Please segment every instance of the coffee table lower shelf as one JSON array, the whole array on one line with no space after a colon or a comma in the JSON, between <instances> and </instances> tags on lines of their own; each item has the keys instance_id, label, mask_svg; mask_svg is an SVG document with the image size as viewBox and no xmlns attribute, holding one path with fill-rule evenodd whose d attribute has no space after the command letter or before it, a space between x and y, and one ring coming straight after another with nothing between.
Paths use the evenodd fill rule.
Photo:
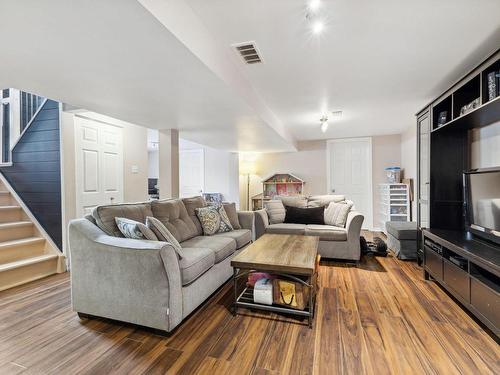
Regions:
<instances>
[{"instance_id":1,"label":"coffee table lower shelf","mask_svg":"<svg viewBox=\"0 0 500 375\"><path fill-rule=\"evenodd\" d=\"M246 286L242 292L238 294L238 288L237 283L240 278L254 272L261 272L255 270L240 272L239 273L235 270L233 278L234 297L233 310L233 315L236 315L238 307L249 309L253 309L273 312L294 315L308 318L309 327L312 328L312 324L314 315L314 307L316 298L310 278L306 280L299 279L297 276L285 274L279 274L278 276L285 277L296 281L300 280L304 285L310 288L309 297L310 295L308 306L303 310L288 308L281 305L274 304L270 305L257 303L253 302L253 287Z\"/></svg>"}]
</instances>

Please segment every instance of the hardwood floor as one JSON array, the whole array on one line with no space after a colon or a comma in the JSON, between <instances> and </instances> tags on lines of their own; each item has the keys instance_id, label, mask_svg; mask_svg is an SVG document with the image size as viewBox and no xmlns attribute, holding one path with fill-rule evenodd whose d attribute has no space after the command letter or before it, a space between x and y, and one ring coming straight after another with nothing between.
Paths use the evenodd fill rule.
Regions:
<instances>
[{"instance_id":1,"label":"hardwood floor","mask_svg":"<svg viewBox=\"0 0 500 375\"><path fill-rule=\"evenodd\" d=\"M313 330L308 328L306 322L273 314L248 312L233 318L229 309L232 296L229 282L186 321L170 337L162 337L140 328L100 319L81 320L71 311L69 274L60 274L0 293L0 374L160 374L164 373L195 374L299 374L500 374L500 348L492 338L434 283L423 280L421 269L412 262L401 262L391 256L387 258L366 258L359 267L322 262L320 273L320 290Z\"/></svg>"}]
</instances>

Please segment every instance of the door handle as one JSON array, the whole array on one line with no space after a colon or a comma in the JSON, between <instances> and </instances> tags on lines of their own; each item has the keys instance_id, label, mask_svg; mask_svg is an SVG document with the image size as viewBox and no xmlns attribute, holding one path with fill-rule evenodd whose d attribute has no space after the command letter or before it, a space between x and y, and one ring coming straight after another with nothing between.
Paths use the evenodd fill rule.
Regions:
<instances>
[{"instance_id":1,"label":"door handle","mask_svg":"<svg viewBox=\"0 0 500 375\"><path fill-rule=\"evenodd\" d=\"M331 192L334 193L335 191L335 189L331 189Z\"/></svg>"}]
</instances>

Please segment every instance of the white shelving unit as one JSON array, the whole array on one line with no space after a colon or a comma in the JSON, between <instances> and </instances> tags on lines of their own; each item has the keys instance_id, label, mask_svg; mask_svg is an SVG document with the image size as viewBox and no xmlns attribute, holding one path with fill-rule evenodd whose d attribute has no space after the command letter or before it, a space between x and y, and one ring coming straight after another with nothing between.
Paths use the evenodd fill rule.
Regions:
<instances>
[{"instance_id":1,"label":"white shelving unit","mask_svg":"<svg viewBox=\"0 0 500 375\"><path fill-rule=\"evenodd\" d=\"M379 227L386 235L386 221L410 221L410 204L409 185L400 183L393 183L391 184L379 184L380 205L378 214L379 220Z\"/></svg>"}]
</instances>

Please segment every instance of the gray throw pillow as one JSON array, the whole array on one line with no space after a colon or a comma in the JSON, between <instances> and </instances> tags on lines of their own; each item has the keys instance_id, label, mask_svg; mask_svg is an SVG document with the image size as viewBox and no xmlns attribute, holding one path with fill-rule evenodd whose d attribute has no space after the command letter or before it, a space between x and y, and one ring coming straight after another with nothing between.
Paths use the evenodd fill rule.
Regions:
<instances>
[{"instance_id":1,"label":"gray throw pillow","mask_svg":"<svg viewBox=\"0 0 500 375\"><path fill-rule=\"evenodd\" d=\"M158 240L156 236L145 224L129 219L120 217L116 217L115 221L120 232L127 238L134 239L143 239L156 241Z\"/></svg>"},{"instance_id":2,"label":"gray throw pillow","mask_svg":"<svg viewBox=\"0 0 500 375\"><path fill-rule=\"evenodd\" d=\"M276 224L283 223L285 219L286 213L286 211L282 201L280 200L272 200L265 202L264 205L268 215L270 224Z\"/></svg>"},{"instance_id":3,"label":"gray throw pillow","mask_svg":"<svg viewBox=\"0 0 500 375\"><path fill-rule=\"evenodd\" d=\"M223 203L223 206L231 224L234 230L235 229L241 229L241 225L240 225L238 216L235 203L229 203L225 202L227 203Z\"/></svg>"},{"instance_id":4,"label":"gray throw pillow","mask_svg":"<svg viewBox=\"0 0 500 375\"><path fill-rule=\"evenodd\" d=\"M324 213L324 218L325 224L344 228L346 224L347 217L354 203L345 201L340 203L331 202L325 210Z\"/></svg>"},{"instance_id":5,"label":"gray throw pillow","mask_svg":"<svg viewBox=\"0 0 500 375\"><path fill-rule=\"evenodd\" d=\"M201 223L203 230L204 235L208 235L209 236L218 233L222 233L232 231L233 229L225 210L221 204L220 206L209 206L201 208L196 208L196 214Z\"/></svg>"},{"instance_id":6,"label":"gray throw pillow","mask_svg":"<svg viewBox=\"0 0 500 375\"><path fill-rule=\"evenodd\" d=\"M178 256L182 259L182 248L178 241L160 220L153 217L146 217L146 225L149 229L153 231L156 236L158 241L166 242L172 245Z\"/></svg>"}]
</instances>

